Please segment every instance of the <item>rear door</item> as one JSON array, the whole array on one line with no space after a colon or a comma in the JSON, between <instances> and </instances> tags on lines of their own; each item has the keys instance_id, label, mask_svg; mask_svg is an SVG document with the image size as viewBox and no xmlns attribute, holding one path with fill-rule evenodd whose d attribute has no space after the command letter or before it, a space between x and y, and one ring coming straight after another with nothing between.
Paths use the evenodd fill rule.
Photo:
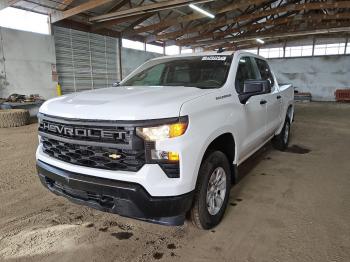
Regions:
<instances>
[{"instance_id":1,"label":"rear door","mask_svg":"<svg viewBox=\"0 0 350 262\"><path fill-rule=\"evenodd\" d=\"M242 123L244 126L244 140L242 141L241 148L240 160L243 160L253 152L263 143L266 136L266 104L262 101L266 100L265 98L265 94L259 95L250 97L246 103L241 105L243 114L243 118ZM249 80L260 80L260 75L258 71L253 58L248 56L243 56L239 58L239 62L236 75L235 83L235 87L238 94L243 94L244 81Z\"/></svg>"},{"instance_id":2,"label":"rear door","mask_svg":"<svg viewBox=\"0 0 350 262\"><path fill-rule=\"evenodd\" d=\"M269 81L271 86L271 92L266 94L264 99L266 100L267 117L266 128L266 133L267 137L271 137L279 127L281 123L281 109L282 97L280 96L278 86L274 79L273 75L270 68L268 64L264 59L254 58L260 74L261 79Z\"/></svg>"}]
</instances>

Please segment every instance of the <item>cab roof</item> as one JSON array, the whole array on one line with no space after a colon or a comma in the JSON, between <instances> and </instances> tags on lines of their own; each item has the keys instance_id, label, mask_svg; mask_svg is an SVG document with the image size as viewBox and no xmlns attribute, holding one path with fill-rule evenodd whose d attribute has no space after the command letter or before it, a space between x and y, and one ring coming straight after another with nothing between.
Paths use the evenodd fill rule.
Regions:
<instances>
[{"instance_id":1,"label":"cab roof","mask_svg":"<svg viewBox=\"0 0 350 262\"><path fill-rule=\"evenodd\" d=\"M265 58L255 54L242 50L238 50L236 51L225 51L221 52L213 51L202 52L194 53L183 54L175 55L163 56L152 59L150 60L154 60L172 58L190 57L203 56L228 56L236 54L238 55L242 53L248 54L252 56L260 58L264 60L265 60Z\"/></svg>"}]
</instances>

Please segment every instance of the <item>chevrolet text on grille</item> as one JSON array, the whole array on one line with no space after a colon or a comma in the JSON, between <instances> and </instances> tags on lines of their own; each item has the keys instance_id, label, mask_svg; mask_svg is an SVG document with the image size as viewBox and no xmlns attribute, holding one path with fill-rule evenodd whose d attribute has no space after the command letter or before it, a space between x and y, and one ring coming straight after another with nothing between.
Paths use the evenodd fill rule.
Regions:
<instances>
[{"instance_id":1,"label":"chevrolet text on grille","mask_svg":"<svg viewBox=\"0 0 350 262\"><path fill-rule=\"evenodd\" d=\"M123 137L125 137L126 132L116 131L108 131L100 129L90 128L85 128L68 126L59 124L55 124L44 121L40 122L40 127L45 131L47 131L55 133L62 135L74 137L74 136L83 137L98 138L113 139L120 140L118 139L123 139Z\"/></svg>"}]
</instances>

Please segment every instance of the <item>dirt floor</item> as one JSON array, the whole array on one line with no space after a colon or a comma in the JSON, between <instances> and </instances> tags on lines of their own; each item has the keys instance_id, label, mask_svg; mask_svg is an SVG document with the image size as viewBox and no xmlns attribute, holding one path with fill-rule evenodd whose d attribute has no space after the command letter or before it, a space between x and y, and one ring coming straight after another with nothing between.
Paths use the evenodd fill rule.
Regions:
<instances>
[{"instance_id":1,"label":"dirt floor","mask_svg":"<svg viewBox=\"0 0 350 262\"><path fill-rule=\"evenodd\" d=\"M150 224L105 213L70 203L65 199L54 195L42 187L36 175L34 154L37 144L36 124L20 128L0 129L0 261L201 261L240 261L244 262L265 261L299 262L318 261L350 261L350 104L320 103L297 104L296 116L292 131L290 147L286 153L273 150L269 144L261 150L240 169L241 181L232 188L228 209L222 223L212 231L202 231L195 229L188 221L183 227L168 227Z\"/></svg>"}]
</instances>

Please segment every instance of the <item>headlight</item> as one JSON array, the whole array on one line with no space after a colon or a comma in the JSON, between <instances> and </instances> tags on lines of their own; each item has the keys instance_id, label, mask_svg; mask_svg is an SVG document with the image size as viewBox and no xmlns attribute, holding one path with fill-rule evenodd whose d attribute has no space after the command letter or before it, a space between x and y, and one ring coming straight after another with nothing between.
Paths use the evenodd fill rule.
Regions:
<instances>
[{"instance_id":1,"label":"headlight","mask_svg":"<svg viewBox=\"0 0 350 262\"><path fill-rule=\"evenodd\" d=\"M136 130L137 134L146 140L149 141L163 140L169 138L177 137L183 135L185 132L187 128L188 123L187 122L180 122L151 127L138 127Z\"/></svg>"}]
</instances>

